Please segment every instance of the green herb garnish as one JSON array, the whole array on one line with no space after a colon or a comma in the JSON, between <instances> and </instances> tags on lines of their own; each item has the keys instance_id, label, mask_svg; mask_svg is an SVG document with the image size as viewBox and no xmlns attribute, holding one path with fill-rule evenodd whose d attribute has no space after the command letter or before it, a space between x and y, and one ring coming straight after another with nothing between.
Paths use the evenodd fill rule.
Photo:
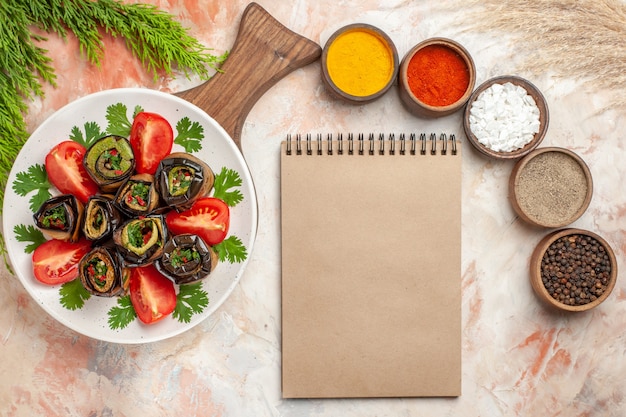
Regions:
<instances>
[{"instance_id":1,"label":"green herb garnish","mask_svg":"<svg viewBox=\"0 0 626 417\"><path fill-rule=\"evenodd\" d=\"M174 143L183 147L187 153L198 152L202 147L202 139L204 139L204 127L198 122L193 122L187 117L183 117L176 125L177 135L174 140Z\"/></svg>"},{"instance_id":2,"label":"green herb garnish","mask_svg":"<svg viewBox=\"0 0 626 417\"><path fill-rule=\"evenodd\" d=\"M189 323L193 314L201 313L209 304L208 294L202 288L202 283L200 282L190 284L184 284L179 286L179 292L177 295L177 301L176 306L172 314L174 318L181 322Z\"/></svg>"},{"instance_id":3,"label":"green herb garnish","mask_svg":"<svg viewBox=\"0 0 626 417\"><path fill-rule=\"evenodd\" d=\"M67 220L66 217L66 209L62 206L57 206L52 209L45 212L41 222L44 227L49 229L52 228L61 230L65 229Z\"/></svg>"},{"instance_id":4,"label":"green herb garnish","mask_svg":"<svg viewBox=\"0 0 626 417\"><path fill-rule=\"evenodd\" d=\"M82 131L75 125L71 130L70 139L82 145L87 149L95 142L102 137L106 135L106 133L101 131L99 125L95 122L85 122L84 125L84 136Z\"/></svg>"},{"instance_id":5,"label":"green herb garnish","mask_svg":"<svg viewBox=\"0 0 626 417\"><path fill-rule=\"evenodd\" d=\"M246 259L247 255L247 250L240 239L235 236L230 236L213 247L217 252L220 260L221 261L229 260L227 261L231 263L236 263L241 262Z\"/></svg>"},{"instance_id":6,"label":"green herb garnish","mask_svg":"<svg viewBox=\"0 0 626 417\"><path fill-rule=\"evenodd\" d=\"M46 242L46 239L42 231L33 225L17 225L14 227L14 231L16 238L16 240L20 242L30 242L30 244L25 247L25 252L30 254L40 245Z\"/></svg>"},{"instance_id":7,"label":"green herb garnish","mask_svg":"<svg viewBox=\"0 0 626 417\"><path fill-rule=\"evenodd\" d=\"M127 203L133 205L138 205L144 207L147 205L149 196L150 186L143 182L135 182L132 186L128 198Z\"/></svg>"},{"instance_id":8,"label":"green herb garnish","mask_svg":"<svg viewBox=\"0 0 626 417\"><path fill-rule=\"evenodd\" d=\"M135 222L127 225L127 231L128 239L130 246L137 248L141 248L145 245L144 240L143 230L146 225L142 222Z\"/></svg>"},{"instance_id":9,"label":"green herb garnish","mask_svg":"<svg viewBox=\"0 0 626 417\"><path fill-rule=\"evenodd\" d=\"M17 173L16 178L12 185L14 192L21 196L25 196L34 191L38 191L29 199L29 207L32 212L36 212L42 205L42 204L52 196L50 192L51 185L48 179L44 165L39 164L35 164L26 171Z\"/></svg>"},{"instance_id":10,"label":"green herb garnish","mask_svg":"<svg viewBox=\"0 0 626 417\"><path fill-rule=\"evenodd\" d=\"M122 329L128 326L137 316L129 296L119 297L116 306L112 307L108 312L108 323L110 328L114 330L117 329Z\"/></svg>"},{"instance_id":11,"label":"green herb garnish","mask_svg":"<svg viewBox=\"0 0 626 417\"><path fill-rule=\"evenodd\" d=\"M106 168L110 170L115 171L118 175L122 173L122 166L121 166L123 159L122 155L115 149L111 149L104 152L102 156L106 162L105 163Z\"/></svg>"},{"instance_id":12,"label":"green herb garnish","mask_svg":"<svg viewBox=\"0 0 626 417\"><path fill-rule=\"evenodd\" d=\"M232 188L242 186L242 180L237 171L223 167L220 173L215 176L214 187L214 197L221 199L229 206L232 207L240 203L243 199L243 195L240 190Z\"/></svg>"},{"instance_id":13,"label":"green herb garnish","mask_svg":"<svg viewBox=\"0 0 626 417\"><path fill-rule=\"evenodd\" d=\"M91 297L90 293L85 289L80 279L75 279L61 285L59 290L60 298L60 302L62 306L70 310L74 310L81 309L84 305L85 301Z\"/></svg>"},{"instance_id":14,"label":"green herb garnish","mask_svg":"<svg viewBox=\"0 0 626 417\"><path fill-rule=\"evenodd\" d=\"M132 119L129 119L127 114L128 110L125 104L121 103L117 103L107 107L106 114L106 118L108 123L107 130L108 134L125 137L129 137L132 125ZM135 115L144 109L140 106L136 106L132 118L134 119Z\"/></svg>"},{"instance_id":15,"label":"green herb garnish","mask_svg":"<svg viewBox=\"0 0 626 417\"><path fill-rule=\"evenodd\" d=\"M181 166L174 166L168 174L168 180L169 194L173 196L177 196L184 195L188 190L192 182L195 171L189 167Z\"/></svg>"},{"instance_id":16,"label":"green herb garnish","mask_svg":"<svg viewBox=\"0 0 626 417\"><path fill-rule=\"evenodd\" d=\"M174 250L170 256L170 262L173 267L178 268L190 262L198 261L200 258L198 251L194 248L190 248L184 249L178 248Z\"/></svg>"},{"instance_id":17,"label":"green herb garnish","mask_svg":"<svg viewBox=\"0 0 626 417\"><path fill-rule=\"evenodd\" d=\"M95 256L93 259L89 261L85 267L88 275L91 281L101 288L105 286L107 282L106 277L108 268L105 262Z\"/></svg>"},{"instance_id":18,"label":"green herb garnish","mask_svg":"<svg viewBox=\"0 0 626 417\"><path fill-rule=\"evenodd\" d=\"M103 210L100 206L99 208L98 206L97 211L95 218L92 223L93 227L96 229L100 229L105 220Z\"/></svg>"}]
</instances>

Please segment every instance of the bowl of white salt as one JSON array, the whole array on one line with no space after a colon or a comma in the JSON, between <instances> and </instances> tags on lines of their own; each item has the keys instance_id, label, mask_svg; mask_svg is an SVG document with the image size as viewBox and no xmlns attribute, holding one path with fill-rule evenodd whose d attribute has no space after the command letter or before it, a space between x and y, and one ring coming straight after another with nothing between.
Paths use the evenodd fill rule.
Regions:
<instances>
[{"instance_id":1,"label":"bowl of white salt","mask_svg":"<svg viewBox=\"0 0 626 417\"><path fill-rule=\"evenodd\" d=\"M526 79L516 76L499 76L483 82L471 95L465 108L463 121L464 131L469 141L479 153L492 158L501 159L519 159L535 149L542 141L547 131L549 120L549 113L546 101L540 90Z\"/></svg>"}]
</instances>

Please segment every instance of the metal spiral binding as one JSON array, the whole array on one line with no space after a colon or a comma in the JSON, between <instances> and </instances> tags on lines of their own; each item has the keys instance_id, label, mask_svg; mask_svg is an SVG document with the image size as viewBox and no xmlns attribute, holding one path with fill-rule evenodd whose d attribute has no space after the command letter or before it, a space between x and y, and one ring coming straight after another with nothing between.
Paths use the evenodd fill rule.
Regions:
<instances>
[{"instance_id":1,"label":"metal spiral binding","mask_svg":"<svg viewBox=\"0 0 626 417\"><path fill-rule=\"evenodd\" d=\"M443 132L438 136L434 132L428 136L421 132L418 139L415 133L411 133L407 139L405 133L401 133L396 141L394 132L387 135L379 132L378 137L373 133L368 134L367 140L362 132L358 134L356 140L353 133L348 133L347 139L348 145L348 154L353 155L355 151L354 145L357 141L357 151L359 155L373 155L377 154L382 155L396 155L398 143L399 145L399 155L407 155L407 140L409 143L408 154L417 155L418 142L419 140L419 155L436 155L439 149L441 155L457 155L457 140L454 134L447 135ZM314 140L311 134L306 134L304 141L306 155L323 155L325 150L328 155L334 155L336 146L336 154L344 155L344 141L342 132L337 134L337 139L333 141L333 135L328 133L325 140L322 134L317 134ZM302 134L295 134L295 155L303 154ZM292 135L288 133L286 143L286 155L293 155Z\"/></svg>"}]
</instances>

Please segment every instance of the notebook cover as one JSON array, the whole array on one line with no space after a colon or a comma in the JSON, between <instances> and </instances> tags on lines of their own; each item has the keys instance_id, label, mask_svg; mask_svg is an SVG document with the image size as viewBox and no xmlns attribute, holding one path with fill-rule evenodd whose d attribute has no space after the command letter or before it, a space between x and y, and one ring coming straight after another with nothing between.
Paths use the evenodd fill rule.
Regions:
<instances>
[{"instance_id":1,"label":"notebook cover","mask_svg":"<svg viewBox=\"0 0 626 417\"><path fill-rule=\"evenodd\" d=\"M337 144L333 144L334 155L327 155L328 142L324 141L322 154L286 155L286 141L281 150L282 274L282 390L284 398L333 398L459 396L461 391L461 143L457 143L457 155L405 154L336 154Z\"/></svg>"}]
</instances>

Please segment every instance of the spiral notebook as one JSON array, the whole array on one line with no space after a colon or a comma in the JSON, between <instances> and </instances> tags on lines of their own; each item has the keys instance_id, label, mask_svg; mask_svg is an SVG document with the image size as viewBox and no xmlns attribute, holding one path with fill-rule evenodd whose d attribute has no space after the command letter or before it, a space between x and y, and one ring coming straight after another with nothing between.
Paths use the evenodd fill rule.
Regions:
<instances>
[{"instance_id":1,"label":"spiral notebook","mask_svg":"<svg viewBox=\"0 0 626 417\"><path fill-rule=\"evenodd\" d=\"M304 136L288 137L281 145L282 330L282 393L284 398L346 398L459 396L461 392L461 143L452 135L372 135Z\"/></svg>"}]
</instances>

